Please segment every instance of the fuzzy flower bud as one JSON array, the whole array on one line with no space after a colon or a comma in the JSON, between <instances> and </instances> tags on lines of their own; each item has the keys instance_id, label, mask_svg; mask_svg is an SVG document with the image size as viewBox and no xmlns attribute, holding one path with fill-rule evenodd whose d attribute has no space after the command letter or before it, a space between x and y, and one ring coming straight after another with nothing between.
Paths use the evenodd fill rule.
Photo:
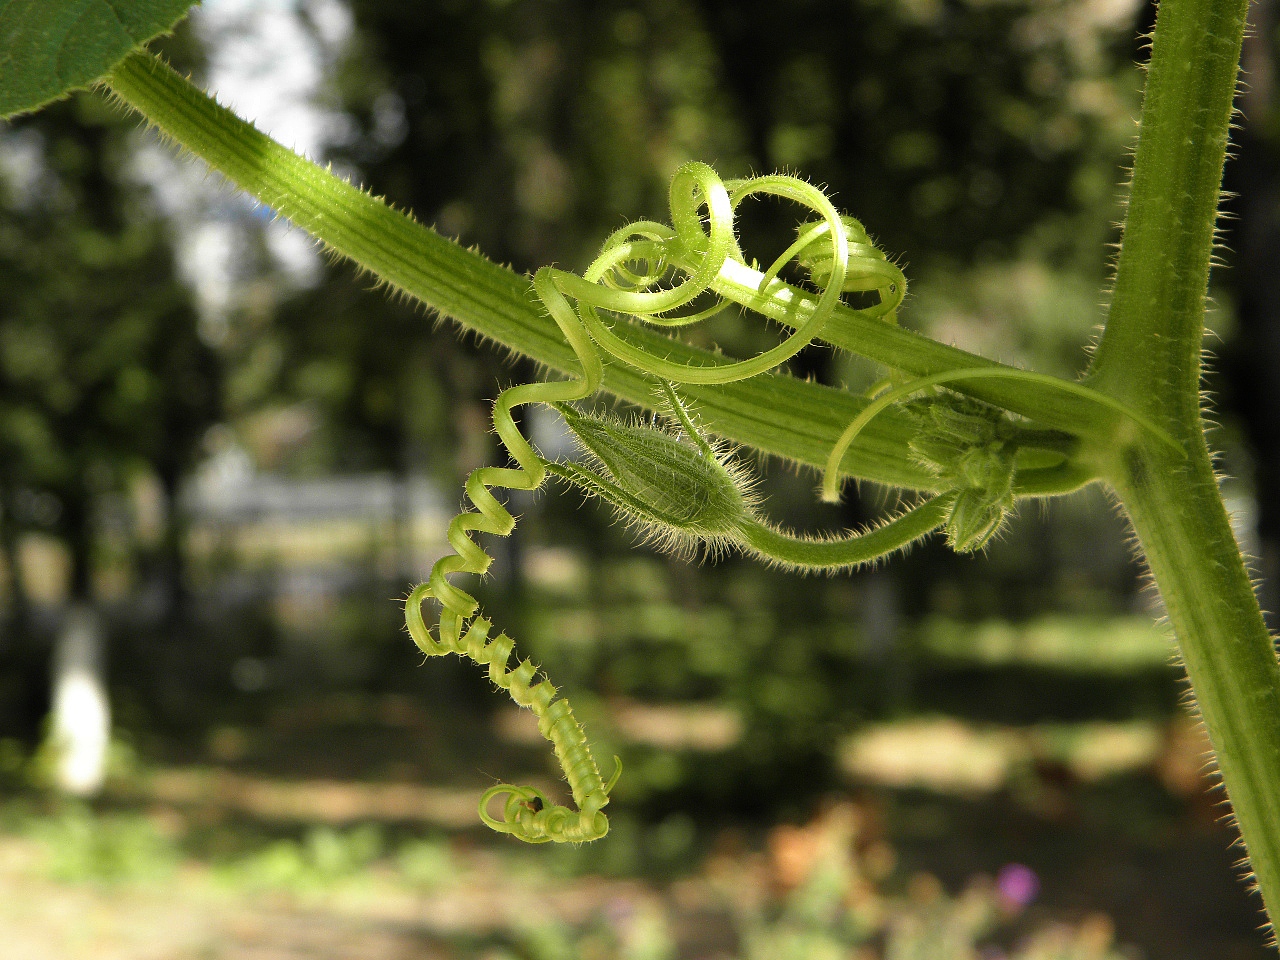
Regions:
<instances>
[{"instance_id":1,"label":"fuzzy flower bud","mask_svg":"<svg viewBox=\"0 0 1280 960\"><path fill-rule=\"evenodd\" d=\"M716 550L736 532L750 506L749 482L740 468L726 459L715 455L705 444L674 435L660 428L584 414L562 405L560 411L582 447L604 472L598 474L581 468L563 468L553 471L590 493L609 501L623 516L661 546L678 553L689 553L700 543Z\"/></svg>"},{"instance_id":2,"label":"fuzzy flower bud","mask_svg":"<svg viewBox=\"0 0 1280 960\"><path fill-rule=\"evenodd\" d=\"M1000 409L959 395L941 394L909 402L907 406L917 423L918 429L910 444L911 451L918 462L950 485L958 493L945 524L949 544L958 552L974 552L981 549L996 535L1014 506L1013 481L1016 446L1012 441L1015 426Z\"/></svg>"}]
</instances>

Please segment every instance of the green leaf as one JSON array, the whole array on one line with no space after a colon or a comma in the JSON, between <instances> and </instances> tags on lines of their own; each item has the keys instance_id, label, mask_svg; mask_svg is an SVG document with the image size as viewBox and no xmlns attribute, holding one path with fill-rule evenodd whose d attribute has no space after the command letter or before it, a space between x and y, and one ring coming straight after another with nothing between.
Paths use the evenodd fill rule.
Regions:
<instances>
[{"instance_id":1,"label":"green leaf","mask_svg":"<svg viewBox=\"0 0 1280 960\"><path fill-rule=\"evenodd\" d=\"M5 118L36 109L107 74L134 49L157 36L170 31L194 4L194 0L0 0L0 117Z\"/></svg>"}]
</instances>

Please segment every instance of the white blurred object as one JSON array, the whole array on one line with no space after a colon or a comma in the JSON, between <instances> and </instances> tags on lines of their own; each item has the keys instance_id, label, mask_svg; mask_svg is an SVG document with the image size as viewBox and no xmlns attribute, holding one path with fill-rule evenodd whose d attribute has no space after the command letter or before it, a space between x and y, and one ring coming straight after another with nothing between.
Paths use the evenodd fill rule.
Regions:
<instances>
[{"instance_id":1,"label":"white blurred object","mask_svg":"<svg viewBox=\"0 0 1280 960\"><path fill-rule=\"evenodd\" d=\"M101 791L105 778L110 732L110 708L105 679L103 630L99 616L88 604L75 603L69 609L57 640L53 658L52 721L51 738L55 763L55 783L61 791L76 796L89 796Z\"/></svg>"}]
</instances>

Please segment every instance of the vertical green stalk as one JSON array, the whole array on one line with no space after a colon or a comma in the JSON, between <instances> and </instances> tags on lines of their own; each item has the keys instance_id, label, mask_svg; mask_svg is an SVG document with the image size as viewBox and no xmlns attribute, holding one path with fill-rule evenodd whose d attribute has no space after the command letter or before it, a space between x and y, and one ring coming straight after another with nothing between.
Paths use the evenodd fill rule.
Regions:
<instances>
[{"instance_id":1,"label":"vertical green stalk","mask_svg":"<svg viewBox=\"0 0 1280 960\"><path fill-rule=\"evenodd\" d=\"M1131 520L1173 625L1196 702L1208 728L1222 777L1266 907L1280 906L1280 668L1219 494L1200 418L1200 354L1206 293L1221 180L1247 6L1246 0L1162 0L1157 18L1129 205L1110 315L1090 376L1091 385L1139 409L1169 431L1184 447L1184 459L1137 433L1121 444L1107 472Z\"/></svg>"},{"instance_id":2,"label":"vertical green stalk","mask_svg":"<svg viewBox=\"0 0 1280 960\"><path fill-rule=\"evenodd\" d=\"M1160 451L1146 450L1130 455L1122 475L1112 479L1131 520L1172 623L1197 706L1210 734L1218 767L1265 906L1271 911L1280 903L1280 669L1227 518L1207 457L1194 456L1191 462L1178 466Z\"/></svg>"}]
</instances>

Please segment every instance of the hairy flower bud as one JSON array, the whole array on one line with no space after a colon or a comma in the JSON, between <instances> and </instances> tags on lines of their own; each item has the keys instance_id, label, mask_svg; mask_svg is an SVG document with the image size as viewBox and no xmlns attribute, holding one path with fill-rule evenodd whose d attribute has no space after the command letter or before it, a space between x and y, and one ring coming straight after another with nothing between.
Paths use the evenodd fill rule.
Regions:
<instances>
[{"instance_id":1,"label":"hairy flower bud","mask_svg":"<svg viewBox=\"0 0 1280 960\"><path fill-rule=\"evenodd\" d=\"M592 494L607 500L629 521L640 527L659 545L677 552L688 552L701 543L715 549L738 529L740 523L750 512L749 480L734 463L718 456L701 441L680 437L659 428L581 413L563 405L560 411L585 452L605 471L601 474L563 465L552 471Z\"/></svg>"},{"instance_id":2,"label":"hairy flower bud","mask_svg":"<svg viewBox=\"0 0 1280 960\"><path fill-rule=\"evenodd\" d=\"M909 402L907 406L917 423L917 431L909 446L917 461L958 492L945 525L949 545L958 552L974 552L981 549L996 535L1014 506L1013 482L1016 445L1011 441L1016 429L1003 410L978 401L953 394L941 394Z\"/></svg>"}]
</instances>

